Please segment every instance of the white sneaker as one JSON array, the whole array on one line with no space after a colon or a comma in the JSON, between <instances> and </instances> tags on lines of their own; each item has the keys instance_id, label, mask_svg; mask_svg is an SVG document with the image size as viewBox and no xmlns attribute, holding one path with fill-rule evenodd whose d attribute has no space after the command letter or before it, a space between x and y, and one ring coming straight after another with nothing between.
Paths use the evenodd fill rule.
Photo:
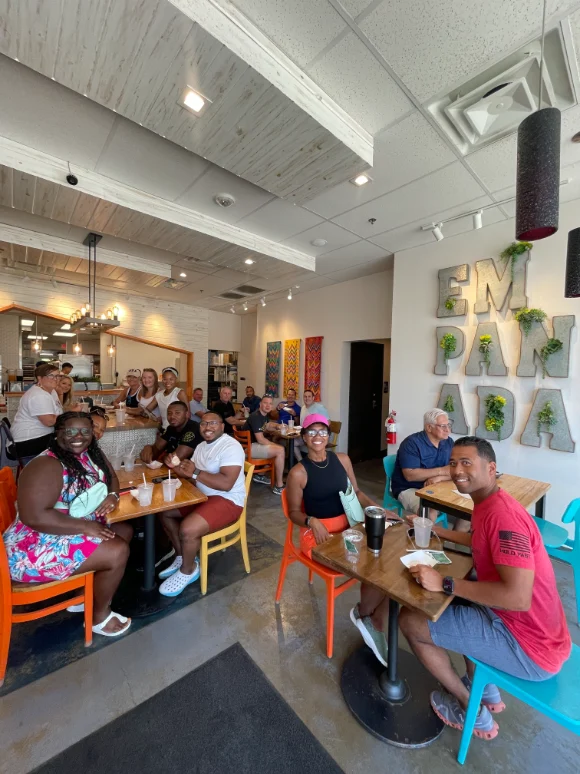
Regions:
<instances>
[{"instance_id":1,"label":"white sneaker","mask_svg":"<svg viewBox=\"0 0 580 774\"><path fill-rule=\"evenodd\" d=\"M194 571L191 575L185 575L179 570L178 570L163 582L159 588L159 593L164 596L171 597L176 597L189 585L197 580L200 576L200 570L198 558L196 559L196 565Z\"/></svg>"},{"instance_id":2,"label":"white sneaker","mask_svg":"<svg viewBox=\"0 0 580 774\"><path fill-rule=\"evenodd\" d=\"M182 556L176 556L172 563L158 574L159 579L163 580L169 577L179 570L182 564Z\"/></svg>"}]
</instances>

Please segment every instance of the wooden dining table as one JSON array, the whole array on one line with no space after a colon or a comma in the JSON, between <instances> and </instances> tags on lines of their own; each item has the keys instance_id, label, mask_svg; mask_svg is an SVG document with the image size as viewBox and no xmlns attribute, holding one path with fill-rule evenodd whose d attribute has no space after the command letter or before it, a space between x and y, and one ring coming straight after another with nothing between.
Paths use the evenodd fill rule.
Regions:
<instances>
[{"instance_id":1,"label":"wooden dining table","mask_svg":"<svg viewBox=\"0 0 580 774\"><path fill-rule=\"evenodd\" d=\"M356 543L359 553L354 558L347 553L342 534L336 534L328 541L315 547L312 551L313 558L348 577L355 578L381 592L389 598L388 645L388 665L386 670L366 645L353 652L344 663L341 678L341 689L348 707L360 723L375 736L396 746L414 748L427 746L439 736L444 725L431 709L428 695L439 687L437 682L412 653L398 647L398 616L401 605L421 613L434 622L438 619L454 598L441 592L428 592L416 582L401 561L411 546L406 523L400 522L386 529L381 553L377 557L367 549L364 525L354 528L362 534L361 542ZM471 556L446 549L451 564L437 565L435 569L443 576L464 579L470 572L473 565ZM441 545L436 538L432 538L430 549L441 550Z\"/></svg>"},{"instance_id":2,"label":"wooden dining table","mask_svg":"<svg viewBox=\"0 0 580 774\"><path fill-rule=\"evenodd\" d=\"M265 432L266 437L271 437L275 442L284 444L287 448L288 471L290 471L295 464L294 443L295 440L300 438L300 430L289 429L287 433L283 435L280 431L269 430Z\"/></svg>"},{"instance_id":3,"label":"wooden dining table","mask_svg":"<svg viewBox=\"0 0 580 774\"><path fill-rule=\"evenodd\" d=\"M467 520L471 520L473 508L473 501L470 496L464 496L456 492L456 485L451 481L445 481L418 489L416 493L420 500L420 513L424 513L424 509L431 508L439 510L450 516ZM551 484L504 473L497 478L498 486L512 496L527 510L534 506L536 518L545 518L545 497L551 486Z\"/></svg>"},{"instance_id":4,"label":"wooden dining table","mask_svg":"<svg viewBox=\"0 0 580 774\"><path fill-rule=\"evenodd\" d=\"M144 545L143 582L140 596L135 602L134 610L128 610L135 617L144 617L159 611L162 606L163 598L158 595L155 577L155 514L171 509L196 505L209 499L187 479L181 479L181 487L176 490L175 500L169 503L164 500L162 483L153 483L154 488L151 505L141 506L136 498L131 495L131 490L143 482L143 473L147 482L151 483L154 478L166 478L169 474L169 469L163 465L160 469L152 470L143 465L135 465L134 471L127 472L123 469L115 471L119 480L121 494L117 507L108 515L107 520L109 524L132 520L140 517L144 517Z\"/></svg>"}]
</instances>

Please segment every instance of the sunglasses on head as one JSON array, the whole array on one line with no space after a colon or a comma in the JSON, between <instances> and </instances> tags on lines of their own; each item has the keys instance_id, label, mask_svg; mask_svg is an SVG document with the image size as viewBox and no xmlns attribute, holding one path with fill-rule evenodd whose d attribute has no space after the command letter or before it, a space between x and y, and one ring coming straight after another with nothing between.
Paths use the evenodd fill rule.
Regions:
<instances>
[{"instance_id":1,"label":"sunglasses on head","mask_svg":"<svg viewBox=\"0 0 580 774\"><path fill-rule=\"evenodd\" d=\"M94 414L100 416L100 417L108 419L105 409L99 406L94 406L89 409L89 414Z\"/></svg>"}]
</instances>

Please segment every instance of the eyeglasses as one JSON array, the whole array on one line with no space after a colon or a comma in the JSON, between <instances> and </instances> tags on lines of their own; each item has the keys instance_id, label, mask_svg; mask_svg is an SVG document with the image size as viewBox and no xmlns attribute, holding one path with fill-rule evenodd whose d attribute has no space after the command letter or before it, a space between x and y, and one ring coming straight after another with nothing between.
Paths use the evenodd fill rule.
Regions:
<instances>
[{"instance_id":1,"label":"eyeglasses","mask_svg":"<svg viewBox=\"0 0 580 774\"><path fill-rule=\"evenodd\" d=\"M323 429L315 430L317 429L312 429L306 430L305 434L312 438L318 436L322 437L324 438L329 436L329 433L328 429L324 428Z\"/></svg>"},{"instance_id":2,"label":"eyeglasses","mask_svg":"<svg viewBox=\"0 0 580 774\"><path fill-rule=\"evenodd\" d=\"M87 427L78 428L74 427L68 427L70 428L65 428L64 433L67 438L74 438L80 435L84 438L89 438L92 434L92 429Z\"/></svg>"},{"instance_id":3,"label":"eyeglasses","mask_svg":"<svg viewBox=\"0 0 580 774\"><path fill-rule=\"evenodd\" d=\"M108 419L105 409L99 406L94 406L89 409L89 414L94 414L106 419Z\"/></svg>"},{"instance_id":4,"label":"eyeglasses","mask_svg":"<svg viewBox=\"0 0 580 774\"><path fill-rule=\"evenodd\" d=\"M47 374L44 378L51 379L55 379L59 378L59 374L57 373L49 373L51 374Z\"/></svg>"},{"instance_id":5,"label":"eyeglasses","mask_svg":"<svg viewBox=\"0 0 580 774\"><path fill-rule=\"evenodd\" d=\"M435 424L434 426L441 429L446 429L451 430L453 425L452 419L448 421L450 422L444 424L440 424L436 423Z\"/></svg>"},{"instance_id":6,"label":"eyeglasses","mask_svg":"<svg viewBox=\"0 0 580 774\"><path fill-rule=\"evenodd\" d=\"M211 420L207 421L201 421L200 423L200 427L206 427L204 426L211 427L217 427L221 422L217 420Z\"/></svg>"}]
</instances>

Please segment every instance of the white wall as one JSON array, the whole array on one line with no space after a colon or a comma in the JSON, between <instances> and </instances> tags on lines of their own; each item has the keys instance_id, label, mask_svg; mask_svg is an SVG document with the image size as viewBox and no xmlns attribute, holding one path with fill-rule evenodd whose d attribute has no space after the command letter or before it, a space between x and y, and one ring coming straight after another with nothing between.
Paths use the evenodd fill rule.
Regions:
<instances>
[{"instance_id":1,"label":"white wall","mask_svg":"<svg viewBox=\"0 0 580 774\"><path fill-rule=\"evenodd\" d=\"M299 392L302 397L304 366L304 339L313 336L323 336L321 393L322 399L332 418L343 422L339 443L339 450L346 450L348 434L348 404L350 353L350 342L363 340L386 339L391 336L392 271L387 271L312 291L295 295L292 301L282 300L258 308L256 359L256 392L263 393L265 384L266 342L298 338L302 340L300 369Z\"/></svg>"},{"instance_id":2,"label":"white wall","mask_svg":"<svg viewBox=\"0 0 580 774\"><path fill-rule=\"evenodd\" d=\"M238 365L238 398L243 398L245 395L245 389L248 385L252 386L256 389L255 383L256 379L256 352L257 330L257 312L240 315L241 327L241 347L239 352Z\"/></svg>"},{"instance_id":3,"label":"white wall","mask_svg":"<svg viewBox=\"0 0 580 774\"><path fill-rule=\"evenodd\" d=\"M101 380L105 382L113 382L122 383L129 368L154 368L160 376L163 368L170 366L175 367L180 375L179 381L186 385L187 375L182 368L181 356L179 352L118 337L116 341L116 353L114 358L109 357L106 351L111 339L108 335L103 335L101 347ZM120 377L116 380L112 369L113 364ZM183 364L185 369L186 356L183 357Z\"/></svg>"},{"instance_id":4,"label":"white wall","mask_svg":"<svg viewBox=\"0 0 580 774\"><path fill-rule=\"evenodd\" d=\"M515 428L509 439L493 443L501 471L551 483L553 487L547 496L547 516L558 522L567 503L580 495L578 484L580 444L580 359L578 327L572 330L570 378L517 377L515 373L519 358L520 330L507 303L502 311L496 311L492 302L489 314L473 314L476 286L475 261L496 256L514 240L514 220L509 220L482 229L395 255L390 408L396 410L400 441L409 434L422 428L423 411L436 406L442 383L456 383L461 387L470 433L474 432L477 425L478 402L476 392L477 385L496 385L512 391L516 401ZM580 326L580 301L564 298L564 279L568 230L578 226L578 202L562 205L559 232L553 237L535 243L528 266L527 294L530 307L544 308L551 326L552 315L576 314L576 326ZM541 448L520 445L519 440L526 423L536 390L541 387L561 389L576 449L574 454L549 450L547 436L543 435ZM471 350L477 322L497 321L501 344L508 371L508 377L465 377L465 366ZM466 317L437 319L438 270L467 262L471 268L470 285L461 284L463 297L469 300L469 311ZM465 353L459 358L450 360L448 377L433 374L437 349L436 330L437 325L453 325L463 330L466 336Z\"/></svg>"},{"instance_id":5,"label":"white wall","mask_svg":"<svg viewBox=\"0 0 580 774\"><path fill-rule=\"evenodd\" d=\"M169 302L156 303L147 298L132 296L127 301L124 295L117 292L97 291L97 307L105 309L117 304L121 311L119 331L163 344L168 344L194 352L194 383L207 390L208 362L209 339L213 348L239 350L241 325L237 316L212 311L208 313L207 309ZM22 279L2 272L0 287L0 308L14 303L41 312L46 312L68 318L86 299L86 291L82 288L61 284L56 290L46 283L32 279L24 283Z\"/></svg>"}]
</instances>

